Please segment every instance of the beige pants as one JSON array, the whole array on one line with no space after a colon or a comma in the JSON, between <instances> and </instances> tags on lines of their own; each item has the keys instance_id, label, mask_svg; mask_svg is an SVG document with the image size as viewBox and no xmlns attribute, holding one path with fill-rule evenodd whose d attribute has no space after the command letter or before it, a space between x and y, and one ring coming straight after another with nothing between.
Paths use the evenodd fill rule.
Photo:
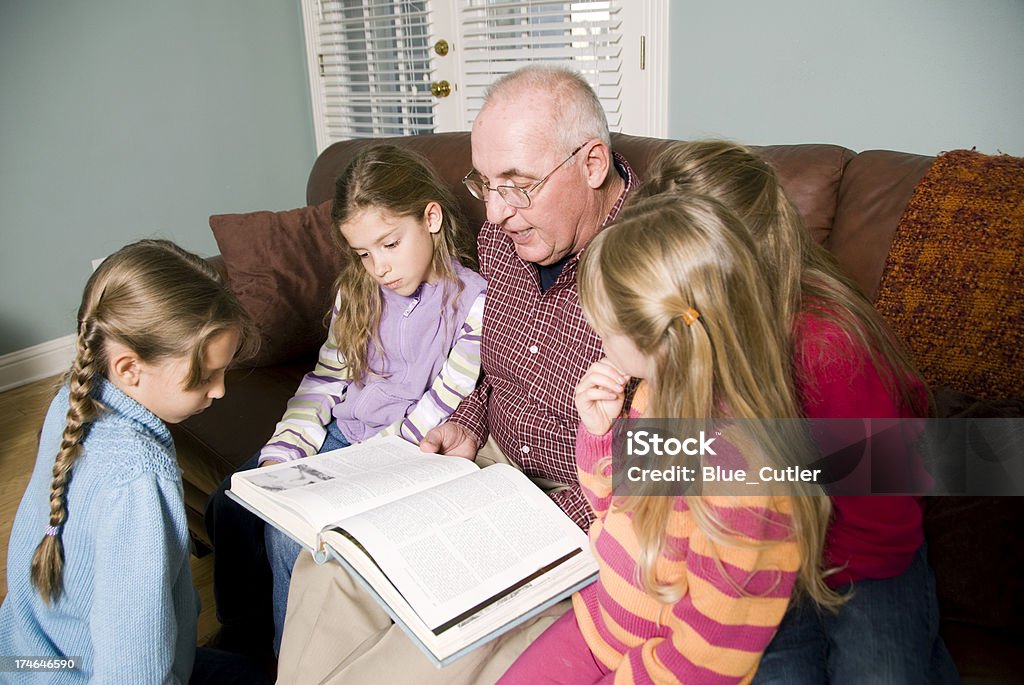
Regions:
<instances>
[{"instance_id":1,"label":"beige pants","mask_svg":"<svg viewBox=\"0 0 1024 685\"><path fill-rule=\"evenodd\" d=\"M511 631L442 668L437 668L342 567L336 563L316 564L308 553L301 553L294 567L278 667L278 683L341 683L374 685L378 683L428 685L493 684L520 654L553 622L572 607L567 599ZM477 462L482 466L497 462L509 463L491 441L478 453Z\"/></svg>"}]
</instances>

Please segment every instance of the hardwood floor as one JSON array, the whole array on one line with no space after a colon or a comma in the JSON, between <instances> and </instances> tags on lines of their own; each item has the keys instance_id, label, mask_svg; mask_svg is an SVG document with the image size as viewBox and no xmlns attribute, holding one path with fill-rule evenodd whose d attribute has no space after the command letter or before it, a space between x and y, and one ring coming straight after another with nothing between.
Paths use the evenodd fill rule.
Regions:
<instances>
[{"instance_id":1,"label":"hardwood floor","mask_svg":"<svg viewBox=\"0 0 1024 685\"><path fill-rule=\"evenodd\" d=\"M49 403L60 381L59 377L53 377L0 393L0 485L0 595L6 596L6 564L8 541L16 511L29 480L35 461L39 432ZM203 610L199 616L198 631L198 644L204 644L219 628L215 613L212 591L212 553L200 559L191 557L193 580L201 596Z\"/></svg>"}]
</instances>

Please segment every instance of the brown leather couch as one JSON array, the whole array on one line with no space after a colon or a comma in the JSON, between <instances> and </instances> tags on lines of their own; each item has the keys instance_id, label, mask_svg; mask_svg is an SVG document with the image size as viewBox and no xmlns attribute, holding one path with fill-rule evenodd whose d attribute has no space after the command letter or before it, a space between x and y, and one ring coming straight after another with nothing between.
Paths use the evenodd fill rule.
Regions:
<instances>
[{"instance_id":1,"label":"brown leather couch","mask_svg":"<svg viewBox=\"0 0 1024 685\"><path fill-rule=\"evenodd\" d=\"M227 396L204 413L173 428L184 479L191 529L201 552L207 540L201 521L206 498L223 478L257 451L267 439L303 373L309 370L325 334L324 317L331 300L331 284L339 263L329 236L329 205L335 178L357 151L373 141L347 141L332 145L317 158L307 183L307 207L289 211L210 217L222 254L215 259L261 327L265 345L254 366L230 371ZM1017 578L1024 568L1021 550L1022 498L927 498L926 528L943 614L942 632L966 682L1022 682L1022 592ZM815 238L826 245L869 296L878 298L897 227L915 189L936 158L890 151L855 152L832 144L770 146L759 149L777 169L786 189ZM956 382L965 375L957 368L944 375L945 355L930 353L929 382L943 385L942 394L962 414L985 415L987 401L1024 397L1024 371L1019 354L1002 349L1007 339L1024 342L1024 326L1018 314L1000 322L1002 334L980 336L978 347L965 353L982 359L994 356L1009 366L1009 387L994 389L983 378ZM471 166L469 133L446 133L388 140L423 152L461 199L470 227L480 227L485 208L460 187L461 178ZM642 178L651 159L667 144L666 140L614 135L613 148L627 158ZM1005 270L983 276L997 285L1000 278L1020 288L1020 256ZM927 318L909 313L895 329L910 343L921 336L912 326ZM888 301L900 304L900 293L888 293ZM944 289L925 282L924 289ZM1015 177L1018 190L1024 178Z\"/></svg>"}]
</instances>

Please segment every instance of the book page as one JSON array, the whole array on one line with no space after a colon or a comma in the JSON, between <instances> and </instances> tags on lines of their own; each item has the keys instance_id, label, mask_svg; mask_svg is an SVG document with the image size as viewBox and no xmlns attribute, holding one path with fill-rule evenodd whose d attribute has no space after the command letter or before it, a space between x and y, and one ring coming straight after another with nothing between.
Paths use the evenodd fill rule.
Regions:
<instances>
[{"instance_id":1,"label":"book page","mask_svg":"<svg viewBox=\"0 0 1024 685\"><path fill-rule=\"evenodd\" d=\"M338 526L365 548L383 572L427 625L434 629L497 597L557 561L589 547L586 535L541 491L523 474L510 466L496 465L367 511L341 522Z\"/></svg>"},{"instance_id":2,"label":"book page","mask_svg":"<svg viewBox=\"0 0 1024 685\"><path fill-rule=\"evenodd\" d=\"M393 499L479 470L475 464L467 459L422 453L418 447L396 437L370 440L360 444L294 461L237 473L232 478L232 490L274 520L273 506L296 512L309 524L311 530L318 531L329 524Z\"/></svg>"},{"instance_id":3,"label":"book page","mask_svg":"<svg viewBox=\"0 0 1024 685\"><path fill-rule=\"evenodd\" d=\"M558 573L541 574L466 616L445 624L441 630L432 630L427 627L393 586L383 578L375 565L372 583L344 556L332 544L327 547L329 555L347 571L361 588L376 600L391 618L436 666L446 665L514 628L594 581L597 575L597 562L588 550L581 550L558 567ZM326 536L336 544L348 539L335 530Z\"/></svg>"}]
</instances>

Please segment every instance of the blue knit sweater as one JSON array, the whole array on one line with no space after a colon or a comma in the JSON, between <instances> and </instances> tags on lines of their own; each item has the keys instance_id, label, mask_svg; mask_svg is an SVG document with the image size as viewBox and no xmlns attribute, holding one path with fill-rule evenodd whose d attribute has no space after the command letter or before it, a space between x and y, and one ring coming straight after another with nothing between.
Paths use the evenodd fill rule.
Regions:
<instances>
[{"instance_id":1,"label":"blue knit sweater","mask_svg":"<svg viewBox=\"0 0 1024 685\"><path fill-rule=\"evenodd\" d=\"M51 673L2 673L16 682L78 683L188 683L195 654L198 597L192 584L182 483L171 436L161 420L101 377L93 394L108 409L88 428L83 452L73 467L67 495L67 517L62 533L65 559L64 592L56 604L47 606L30 582L31 558L48 524L51 473L65 423L68 404L68 387L62 388L51 403L43 428L35 468L14 522L7 557L7 595L0 609L0 656L53 658L76 657L80 670Z\"/></svg>"}]
</instances>

